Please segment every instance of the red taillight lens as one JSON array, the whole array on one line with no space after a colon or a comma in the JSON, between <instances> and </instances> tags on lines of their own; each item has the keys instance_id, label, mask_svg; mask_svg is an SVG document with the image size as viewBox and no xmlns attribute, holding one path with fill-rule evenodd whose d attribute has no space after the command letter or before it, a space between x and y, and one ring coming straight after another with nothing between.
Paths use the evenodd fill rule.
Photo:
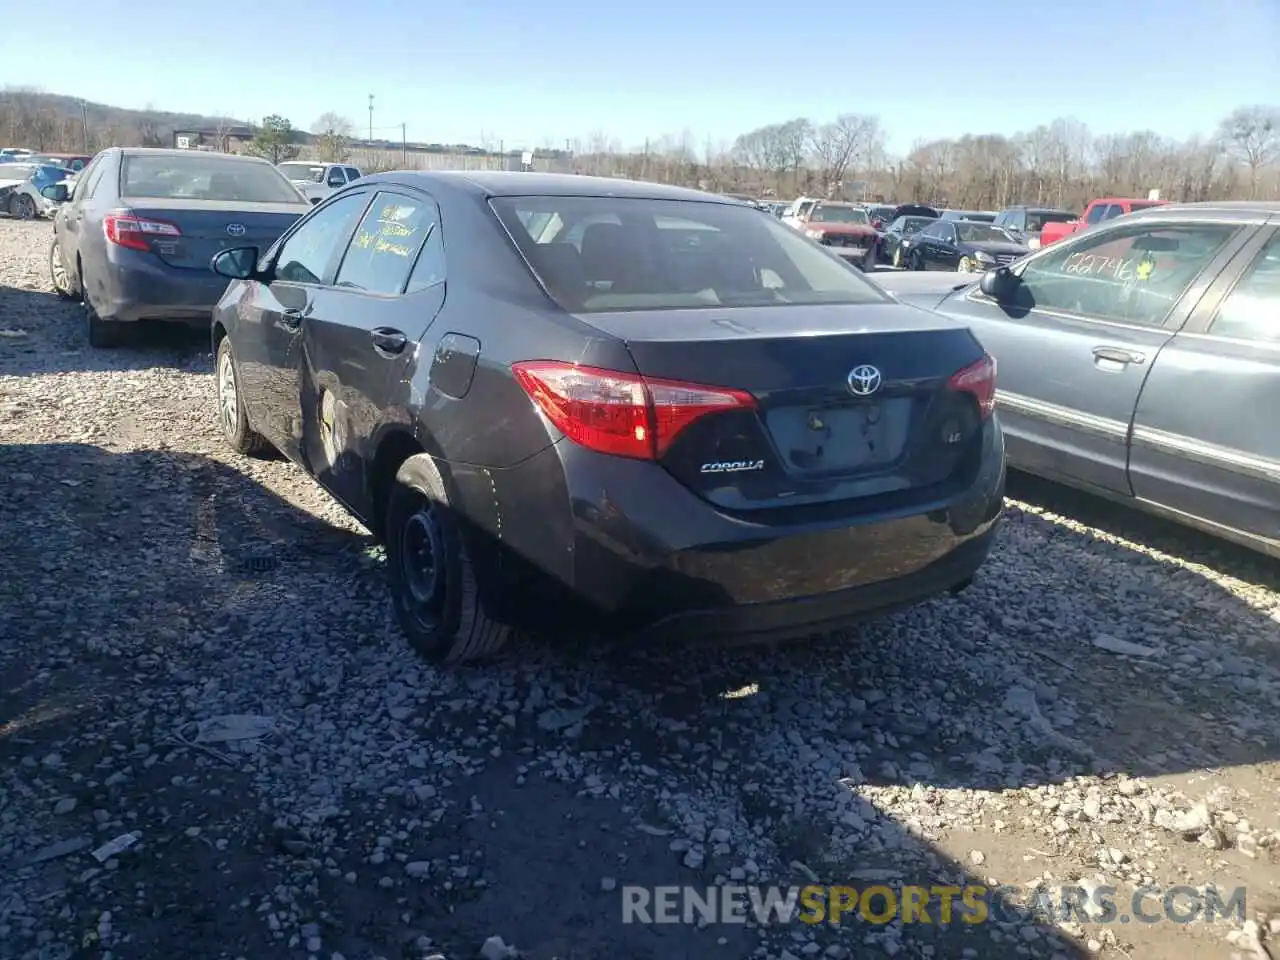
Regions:
<instances>
[{"instance_id":1,"label":"red taillight lens","mask_svg":"<svg viewBox=\"0 0 1280 960\"><path fill-rule=\"evenodd\" d=\"M977 399L981 419L986 420L991 416L995 408L996 398L996 375L997 367L995 358L985 353L983 358L958 372L949 379L948 386L952 390L971 393Z\"/></svg>"},{"instance_id":2,"label":"red taillight lens","mask_svg":"<svg viewBox=\"0 0 1280 960\"><path fill-rule=\"evenodd\" d=\"M111 213L104 218L104 232L108 242L124 247L147 252L151 251L150 242L153 238L177 238L182 236L181 231L177 225L167 221L140 218L130 213Z\"/></svg>"},{"instance_id":3,"label":"red taillight lens","mask_svg":"<svg viewBox=\"0 0 1280 960\"><path fill-rule=\"evenodd\" d=\"M756 406L755 398L743 391L644 377L639 375L552 361L530 361L513 364L513 372L518 382L554 426L578 444L601 453L650 460L660 458L684 429L704 416L732 409L750 409Z\"/></svg>"}]
</instances>

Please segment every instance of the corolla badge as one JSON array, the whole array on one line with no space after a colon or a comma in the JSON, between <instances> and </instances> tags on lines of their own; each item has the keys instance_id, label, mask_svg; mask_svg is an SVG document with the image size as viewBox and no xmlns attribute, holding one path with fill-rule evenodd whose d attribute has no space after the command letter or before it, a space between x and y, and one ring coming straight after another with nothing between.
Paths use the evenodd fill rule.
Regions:
<instances>
[{"instance_id":1,"label":"corolla badge","mask_svg":"<svg viewBox=\"0 0 1280 960\"><path fill-rule=\"evenodd\" d=\"M847 378L847 385L850 392L856 396L869 396L877 392L882 384L882 376L880 371L874 366L863 364L852 369Z\"/></svg>"},{"instance_id":2,"label":"corolla badge","mask_svg":"<svg viewBox=\"0 0 1280 960\"><path fill-rule=\"evenodd\" d=\"M765 466L764 460L755 460L753 461L735 461L713 462L703 464L700 469L701 474L745 472L763 470Z\"/></svg>"},{"instance_id":3,"label":"corolla badge","mask_svg":"<svg viewBox=\"0 0 1280 960\"><path fill-rule=\"evenodd\" d=\"M247 231L245 225L238 223L231 223L226 226L226 233L232 237L241 237L245 235Z\"/></svg>"}]
</instances>

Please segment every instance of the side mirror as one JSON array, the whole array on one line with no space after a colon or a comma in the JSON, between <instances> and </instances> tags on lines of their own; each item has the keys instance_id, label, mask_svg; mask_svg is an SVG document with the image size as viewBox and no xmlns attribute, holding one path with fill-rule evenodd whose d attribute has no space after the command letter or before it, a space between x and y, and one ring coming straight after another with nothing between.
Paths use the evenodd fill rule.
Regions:
<instances>
[{"instance_id":1,"label":"side mirror","mask_svg":"<svg viewBox=\"0 0 1280 960\"><path fill-rule=\"evenodd\" d=\"M346 185L345 179L337 175L333 175L328 178L327 185L333 188L340 188Z\"/></svg>"},{"instance_id":2,"label":"side mirror","mask_svg":"<svg viewBox=\"0 0 1280 960\"><path fill-rule=\"evenodd\" d=\"M63 203L68 200L69 194L66 184L59 183L43 187L40 192L41 196L56 203Z\"/></svg>"},{"instance_id":3,"label":"side mirror","mask_svg":"<svg viewBox=\"0 0 1280 960\"><path fill-rule=\"evenodd\" d=\"M210 265L215 274L231 279L242 280L254 278L260 254L258 248L250 246L227 249L219 252L212 259Z\"/></svg>"},{"instance_id":4,"label":"side mirror","mask_svg":"<svg viewBox=\"0 0 1280 960\"><path fill-rule=\"evenodd\" d=\"M1016 286L1018 279L1008 267L1003 266L986 271L979 282L979 288L982 293L1000 303L1007 302L1011 297L1013 290Z\"/></svg>"}]
</instances>

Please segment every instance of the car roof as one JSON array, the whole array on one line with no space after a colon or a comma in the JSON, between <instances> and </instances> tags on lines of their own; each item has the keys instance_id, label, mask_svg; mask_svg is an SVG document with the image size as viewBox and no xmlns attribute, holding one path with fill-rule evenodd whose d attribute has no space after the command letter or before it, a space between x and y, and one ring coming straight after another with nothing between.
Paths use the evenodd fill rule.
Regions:
<instances>
[{"instance_id":1,"label":"car roof","mask_svg":"<svg viewBox=\"0 0 1280 960\"><path fill-rule=\"evenodd\" d=\"M1170 203L1139 209L1128 215L1133 218L1156 219L1186 218L1266 221L1271 218L1280 218L1280 201L1206 201L1186 203Z\"/></svg>"},{"instance_id":2,"label":"car roof","mask_svg":"<svg viewBox=\"0 0 1280 960\"><path fill-rule=\"evenodd\" d=\"M738 206L743 203L718 194L643 181L581 175L514 171L396 171L364 178L361 183L395 182L429 191L440 189L462 191L489 197L544 196L585 197L611 197L662 200L688 200Z\"/></svg>"},{"instance_id":3,"label":"car roof","mask_svg":"<svg viewBox=\"0 0 1280 960\"><path fill-rule=\"evenodd\" d=\"M118 150L123 157L139 156L163 156L178 157L201 156L206 155L248 163L263 164L270 165L269 161L261 158L238 154L223 153L215 151L198 151L189 149L171 148L125 147L112 148Z\"/></svg>"}]
</instances>

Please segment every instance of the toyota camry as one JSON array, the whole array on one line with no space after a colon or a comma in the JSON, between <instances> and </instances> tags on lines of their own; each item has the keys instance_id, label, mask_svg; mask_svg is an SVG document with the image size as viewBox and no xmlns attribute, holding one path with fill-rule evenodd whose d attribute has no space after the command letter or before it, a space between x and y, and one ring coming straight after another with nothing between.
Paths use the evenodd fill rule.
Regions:
<instances>
[{"instance_id":1,"label":"toyota camry","mask_svg":"<svg viewBox=\"0 0 1280 960\"><path fill-rule=\"evenodd\" d=\"M588 625L595 631L717 641L810 635L966 586L984 561L1000 516L1005 448L995 409L995 363L965 327L891 298L827 248L757 210L711 194L654 184L532 173L401 173L368 176L322 202L267 250L250 244L215 255L213 270L232 280L215 311L212 332L220 423L230 445L244 454L276 447L322 484L386 544L391 602L411 644L433 661L457 661L497 652L514 627L542 630Z\"/></svg>"}]
</instances>

